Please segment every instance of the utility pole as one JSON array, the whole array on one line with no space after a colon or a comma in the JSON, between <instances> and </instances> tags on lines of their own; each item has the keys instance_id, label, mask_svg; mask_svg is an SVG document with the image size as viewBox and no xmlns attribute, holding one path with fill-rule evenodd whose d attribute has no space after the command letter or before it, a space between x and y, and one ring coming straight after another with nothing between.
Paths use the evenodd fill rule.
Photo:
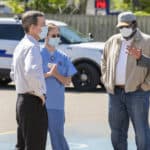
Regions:
<instances>
[{"instance_id":1,"label":"utility pole","mask_svg":"<svg viewBox=\"0 0 150 150\"><path fill-rule=\"evenodd\" d=\"M110 13L110 0L106 0L106 14L109 15Z\"/></svg>"}]
</instances>

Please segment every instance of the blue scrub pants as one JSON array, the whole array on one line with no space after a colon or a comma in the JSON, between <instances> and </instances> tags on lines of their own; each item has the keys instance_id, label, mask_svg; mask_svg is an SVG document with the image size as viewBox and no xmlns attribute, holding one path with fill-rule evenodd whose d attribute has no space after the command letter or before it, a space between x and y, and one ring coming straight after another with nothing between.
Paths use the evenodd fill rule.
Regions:
<instances>
[{"instance_id":1,"label":"blue scrub pants","mask_svg":"<svg viewBox=\"0 0 150 150\"><path fill-rule=\"evenodd\" d=\"M65 115L64 110L51 109L47 109L48 117L48 128L50 135L51 142L52 148L54 150L69 150L69 147L65 138L64 133L64 127Z\"/></svg>"}]
</instances>

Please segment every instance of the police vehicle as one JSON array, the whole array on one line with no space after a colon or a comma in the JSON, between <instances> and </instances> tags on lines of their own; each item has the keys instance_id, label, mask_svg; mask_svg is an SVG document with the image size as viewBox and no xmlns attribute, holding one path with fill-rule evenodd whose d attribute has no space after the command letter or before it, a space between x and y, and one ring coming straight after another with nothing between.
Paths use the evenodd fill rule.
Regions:
<instances>
[{"instance_id":1,"label":"police vehicle","mask_svg":"<svg viewBox=\"0 0 150 150\"><path fill-rule=\"evenodd\" d=\"M101 84L100 79L100 62L102 51L104 46L104 42L94 42L88 37L86 37L80 33L79 33L70 27L65 23L58 21L51 20L47 20L46 23L52 23L56 25L60 28L60 34L61 42L58 48L60 50L67 54L70 58L73 63L76 67L78 71L78 72L75 76L74 75L72 80L73 84L76 89L81 91L85 91L93 89L97 87L97 85ZM11 83L10 74L10 70L12 61L13 53L14 50L19 41L23 38L24 34L24 32L21 25L21 21L19 19L13 18L0 18L0 85L4 85L9 83L10 81Z\"/></svg>"}]
</instances>

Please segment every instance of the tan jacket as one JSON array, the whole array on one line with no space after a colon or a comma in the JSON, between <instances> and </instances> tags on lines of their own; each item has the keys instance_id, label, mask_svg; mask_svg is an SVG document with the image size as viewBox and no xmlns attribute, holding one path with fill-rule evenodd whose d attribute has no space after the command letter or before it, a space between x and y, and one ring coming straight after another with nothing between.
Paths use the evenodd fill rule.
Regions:
<instances>
[{"instance_id":1,"label":"tan jacket","mask_svg":"<svg viewBox=\"0 0 150 150\"><path fill-rule=\"evenodd\" d=\"M116 34L109 39L108 40L105 44L101 62L101 69L102 75L101 79L108 93L114 93L115 80L116 74L116 66L119 59L119 56L122 42L120 34ZM127 59L126 73L125 90L127 92L131 92L141 88L146 91L150 90L150 69L149 69L146 67L141 67L137 65L137 63L136 59L129 55L128 54ZM138 29L131 45L138 48L142 49L142 53L148 56L150 56L150 36L143 33Z\"/></svg>"}]
</instances>

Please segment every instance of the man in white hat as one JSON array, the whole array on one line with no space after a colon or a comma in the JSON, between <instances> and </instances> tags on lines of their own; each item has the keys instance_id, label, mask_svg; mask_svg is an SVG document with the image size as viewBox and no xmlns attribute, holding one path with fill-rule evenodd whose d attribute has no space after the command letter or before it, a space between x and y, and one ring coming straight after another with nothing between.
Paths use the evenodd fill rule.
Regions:
<instances>
[{"instance_id":1,"label":"man in white hat","mask_svg":"<svg viewBox=\"0 0 150 150\"><path fill-rule=\"evenodd\" d=\"M129 119L132 122L135 133L135 137L137 148L137 150L150 150L149 143L149 129L148 118L149 106L150 84L150 70L146 67L141 67L137 64L137 60L133 57L127 53L127 49L136 48L142 50L142 54L150 56L150 36L143 33L137 28L137 24L136 17L132 12L124 12L119 14L117 28L119 29L120 33L112 36L106 41L103 53L101 64L102 80L107 91L109 96L109 123L111 130L111 139L114 150L128 150L127 139L127 134L129 126Z\"/></svg>"}]
</instances>

